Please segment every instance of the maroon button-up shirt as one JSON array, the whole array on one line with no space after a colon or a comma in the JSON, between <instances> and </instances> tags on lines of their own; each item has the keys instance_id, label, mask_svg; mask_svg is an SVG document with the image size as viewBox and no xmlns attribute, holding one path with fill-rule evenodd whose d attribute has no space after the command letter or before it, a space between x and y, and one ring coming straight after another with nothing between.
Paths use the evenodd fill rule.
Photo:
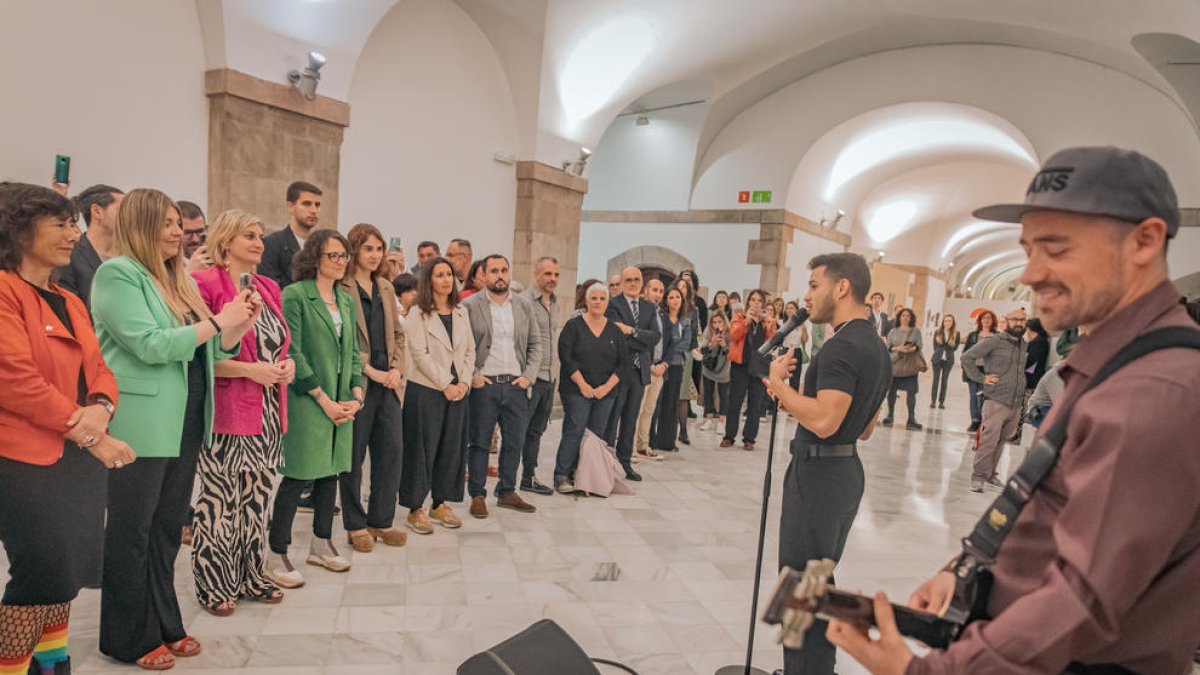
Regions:
<instances>
[{"instance_id":1,"label":"maroon button-up shirt","mask_svg":"<svg viewBox=\"0 0 1200 675\"><path fill-rule=\"evenodd\" d=\"M1047 431L1070 402L1076 400L1060 461L1019 517L998 555L990 607L991 620L970 625L959 642L911 661L907 674L1026 674L1061 673L1069 663L1114 663L1147 675L1177 675L1188 672L1200 637L1200 351L1189 349L1160 350L1133 362L1081 399L1079 394L1100 368L1135 337L1160 327L1195 326L1179 303L1180 292L1167 281L1096 328L1075 346L1060 370L1065 384L1064 393L1041 428Z\"/></svg>"}]
</instances>

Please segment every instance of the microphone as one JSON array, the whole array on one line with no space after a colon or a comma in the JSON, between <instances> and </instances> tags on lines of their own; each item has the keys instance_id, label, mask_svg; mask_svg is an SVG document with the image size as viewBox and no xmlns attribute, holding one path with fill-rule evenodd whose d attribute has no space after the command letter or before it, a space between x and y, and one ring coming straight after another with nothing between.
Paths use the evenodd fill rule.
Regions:
<instances>
[{"instance_id":1,"label":"microphone","mask_svg":"<svg viewBox=\"0 0 1200 675\"><path fill-rule=\"evenodd\" d=\"M762 356L768 356L772 350L779 346L786 337L809 319L809 311L805 308L800 308L798 312L790 319L766 342L758 349L758 354Z\"/></svg>"}]
</instances>

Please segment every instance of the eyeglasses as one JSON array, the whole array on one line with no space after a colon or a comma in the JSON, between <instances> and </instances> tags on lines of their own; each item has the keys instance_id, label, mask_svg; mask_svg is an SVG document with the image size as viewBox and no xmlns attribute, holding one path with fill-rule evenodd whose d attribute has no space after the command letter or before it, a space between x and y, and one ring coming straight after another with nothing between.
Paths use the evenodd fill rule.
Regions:
<instances>
[{"instance_id":1,"label":"eyeglasses","mask_svg":"<svg viewBox=\"0 0 1200 675\"><path fill-rule=\"evenodd\" d=\"M195 239L202 243L206 242L207 230L184 230L183 234L184 238L191 239Z\"/></svg>"},{"instance_id":2,"label":"eyeglasses","mask_svg":"<svg viewBox=\"0 0 1200 675\"><path fill-rule=\"evenodd\" d=\"M331 252L327 253L322 253L321 256L332 262L347 261L351 258L350 254L342 252L343 253L335 252Z\"/></svg>"}]
</instances>

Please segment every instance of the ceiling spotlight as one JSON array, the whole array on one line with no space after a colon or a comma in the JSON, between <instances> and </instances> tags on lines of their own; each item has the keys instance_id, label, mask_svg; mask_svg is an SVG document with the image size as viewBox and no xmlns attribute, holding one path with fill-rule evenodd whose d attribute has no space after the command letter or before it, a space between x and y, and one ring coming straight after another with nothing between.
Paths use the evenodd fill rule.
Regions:
<instances>
[{"instance_id":1,"label":"ceiling spotlight","mask_svg":"<svg viewBox=\"0 0 1200 675\"><path fill-rule=\"evenodd\" d=\"M294 69L287 74L287 78L290 84L295 88L308 100L315 100L317 86L320 80L320 70L326 63L326 57L319 51L313 50L308 53L308 65L302 72Z\"/></svg>"},{"instance_id":2,"label":"ceiling spotlight","mask_svg":"<svg viewBox=\"0 0 1200 675\"><path fill-rule=\"evenodd\" d=\"M948 266L952 268L955 266L955 262L951 261L948 264Z\"/></svg>"},{"instance_id":3,"label":"ceiling spotlight","mask_svg":"<svg viewBox=\"0 0 1200 675\"><path fill-rule=\"evenodd\" d=\"M582 176L585 170L592 153L590 149L584 147L580 149L579 158L574 160L564 160L562 164L563 170L571 175L578 176Z\"/></svg>"},{"instance_id":4,"label":"ceiling spotlight","mask_svg":"<svg viewBox=\"0 0 1200 675\"><path fill-rule=\"evenodd\" d=\"M635 126L648 126L650 122L649 117L643 114L638 114L635 119Z\"/></svg>"}]
</instances>

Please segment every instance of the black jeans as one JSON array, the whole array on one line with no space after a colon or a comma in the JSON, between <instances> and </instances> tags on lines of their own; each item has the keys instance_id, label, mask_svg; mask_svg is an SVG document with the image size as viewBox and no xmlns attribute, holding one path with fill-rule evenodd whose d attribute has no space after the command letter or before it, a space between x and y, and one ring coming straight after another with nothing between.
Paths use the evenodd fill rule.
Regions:
<instances>
[{"instance_id":1,"label":"black jeans","mask_svg":"<svg viewBox=\"0 0 1200 675\"><path fill-rule=\"evenodd\" d=\"M534 383L532 397L529 403L530 417L526 432L521 461L522 479L527 480L534 478L538 462L541 439L546 430L553 406L554 394L554 383L539 379Z\"/></svg>"},{"instance_id":2,"label":"black jeans","mask_svg":"<svg viewBox=\"0 0 1200 675\"><path fill-rule=\"evenodd\" d=\"M651 429L649 444L652 449L671 450L676 449L676 440L679 429L678 420L680 392L685 374L681 365L669 365L664 375L664 380L655 414L655 422Z\"/></svg>"},{"instance_id":3,"label":"black jeans","mask_svg":"<svg viewBox=\"0 0 1200 675\"><path fill-rule=\"evenodd\" d=\"M179 641L186 636L175 588L174 564L180 548L182 527L190 523L188 515L200 447L205 436L204 393L202 388L199 394L190 394L182 431L179 457L172 458L141 458L122 469L109 471L107 522L105 537L99 644L100 651L120 661L132 662L166 643Z\"/></svg>"},{"instance_id":4,"label":"black jeans","mask_svg":"<svg viewBox=\"0 0 1200 675\"><path fill-rule=\"evenodd\" d=\"M784 479L779 544L779 565L803 570L809 560L825 558L839 561L858 510L864 490L864 474L861 460L856 456L843 458L804 459L793 456ZM803 650L784 649L785 675L829 675L834 672L836 649L826 638L827 621L817 619L808 631Z\"/></svg>"},{"instance_id":5,"label":"black jeans","mask_svg":"<svg viewBox=\"0 0 1200 675\"><path fill-rule=\"evenodd\" d=\"M555 485L572 478L578 463L581 442L585 431L589 429L597 435L601 435L613 409L616 398L615 392L599 400L586 398L577 394L566 394L561 397L564 411L563 430L557 453L554 474Z\"/></svg>"},{"instance_id":6,"label":"black jeans","mask_svg":"<svg viewBox=\"0 0 1200 675\"><path fill-rule=\"evenodd\" d=\"M765 405L766 391L761 379L751 375L747 366L734 363L731 367L731 377L729 393L729 404L726 408L726 428L724 440L735 441L740 421L740 416L743 402L748 399L745 427L743 431L743 441L754 444Z\"/></svg>"},{"instance_id":7,"label":"black jeans","mask_svg":"<svg viewBox=\"0 0 1200 675\"><path fill-rule=\"evenodd\" d=\"M527 391L514 384L486 384L471 391L469 409L468 480L467 490L471 497L485 496L490 445L496 425L500 424L501 444L499 455L499 481L494 493L500 497L516 489L516 473L520 463L523 442L527 431L529 411L529 398Z\"/></svg>"},{"instance_id":8,"label":"black jeans","mask_svg":"<svg viewBox=\"0 0 1200 675\"><path fill-rule=\"evenodd\" d=\"M369 527L383 529L392 527L397 505L396 496L399 490L403 451L402 420L403 410L395 391L371 380L367 385L363 407L353 421L353 445L351 470L338 476L341 494L343 524L346 531L357 531ZM362 467L368 452L370 456L370 490L368 506L364 511L362 501Z\"/></svg>"},{"instance_id":9,"label":"black jeans","mask_svg":"<svg viewBox=\"0 0 1200 675\"><path fill-rule=\"evenodd\" d=\"M932 363L932 382L931 403L935 402L944 404L947 393L948 383L950 373L953 368L951 362L947 361Z\"/></svg>"},{"instance_id":10,"label":"black jeans","mask_svg":"<svg viewBox=\"0 0 1200 675\"><path fill-rule=\"evenodd\" d=\"M311 488L314 513L312 530L314 538L327 539L332 537L333 511L337 496L338 476L334 475L314 480L302 480L284 477L279 487L275 498L269 532L269 546L273 553L285 555L291 542L292 526L302 492Z\"/></svg>"},{"instance_id":11,"label":"black jeans","mask_svg":"<svg viewBox=\"0 0 1200 675\"><path fill-rule=\"evenodd\" d=\"M703 398L704 412L706 416L711 416L724 415L727 407L730 387L729 382L718 383L706 377L704 377Z\"/></svg>"},{"instance_id":12,"label":"black jeans","mask_svg":"<svg viewBox=\"0 0 1200 675\"><path fill-rule=\"evenodd\" d=\"M646 385L641 381L640 371L630 366L620 376L620 380L616 389L617 397L609 419L604 437L607 443L615 447L618 460L627 470L631 466L634 437L638 417Z\"/></svg>"}]
</instances>

